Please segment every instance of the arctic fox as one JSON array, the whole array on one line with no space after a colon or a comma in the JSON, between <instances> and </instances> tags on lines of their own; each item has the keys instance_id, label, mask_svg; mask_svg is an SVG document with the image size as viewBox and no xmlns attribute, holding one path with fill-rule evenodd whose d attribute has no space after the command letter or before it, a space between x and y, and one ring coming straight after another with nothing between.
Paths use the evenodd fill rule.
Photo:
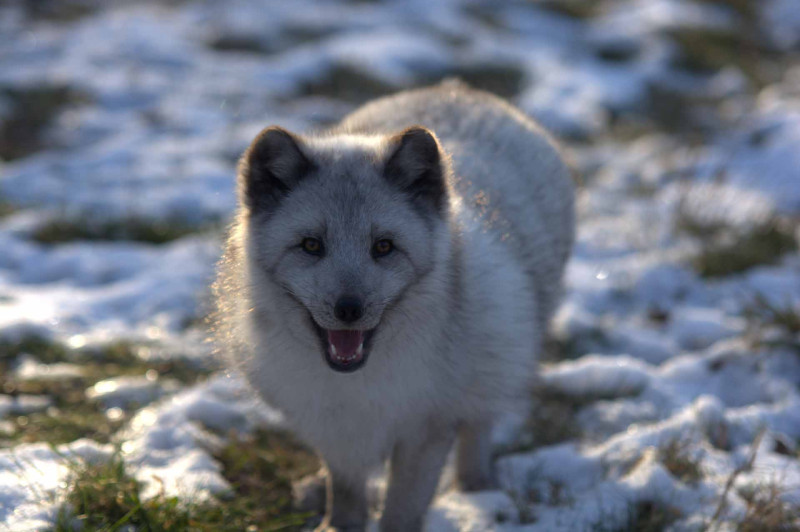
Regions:
<instances>
[{"instance_id":1,"label":"arctic fox","mask_svg":"<svg viewBox=\"0 0 800 532\"><path fill-rule=\"evenodd\" d=\"M238 175L239 210L216 281L218 337L234 362L265 401L284 413L290 429L319 452L327 467L327 513L318 531L364 530L368 520L365 483L369 474L389 462L389 483L379 528L384 532L421 530L446 457L457 439L456 480L463 490L478 490L492 485L490 432L497 415L526 407L545 328L559 300L562 274L574 239L574 193L570 173L549 136L522 112L497 97L451 81L435 87L403 92L365 104L329 131L301 136L273 126L261 131L240 160Z\"/></svg>"}]
</instances>

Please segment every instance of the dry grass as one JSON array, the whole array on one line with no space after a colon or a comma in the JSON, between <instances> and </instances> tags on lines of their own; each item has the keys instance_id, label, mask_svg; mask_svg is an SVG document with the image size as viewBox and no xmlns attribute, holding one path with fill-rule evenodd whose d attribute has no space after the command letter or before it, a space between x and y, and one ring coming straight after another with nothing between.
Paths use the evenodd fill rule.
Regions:
<instances>
[{"instance_id":1,"label":"dry grass","mask_svg":"<svg viewBox=\"0 0 800 532\"><path fill-rule=\"evenodd\" d=\"M744 310L744 315L747 320L750 333L754 338L757 345L765 345L790 347L800 354L800 307L795 306L788 302L783 305L774 304L761 294L756 294ZM768 336L769 331L774 331L778 334Z\"/></svg>"},{"instance_id":2,"label":"dry grass","mask_svg":"<svg viewBox=\"0 0 800 532\"><path fill-rule=\"evenodd\" d=\"M300 90L300 95L313 96L324 96L354 103L359 103L395 92L398 88L364 71L346 64L336 64L323 75L317 79L306 82Z\"/></svg>"},{"instance_id":3,"label":"dry grass","mask_svg":"<svg viewBox=\"0 0 800 532\"><path fill-rule=\"evenodd\" d=\"M432 75L423 75L417 81L416 85L432 85L449 78L457 78L474 88L490 92L505 98L513 98L523 89L526 75L523 69L512 63L469 63L460 65Z\"/></svg>"},{"instance_id":4,"label":"dry grass","mask_svg":"<svg viewBox=\"0 0 800 532\"><path fill-rule=\"evenodd\" d=\"M524 433L526 437L513 452L520 452L544 446L552 445L580 438L581 434L576 416L579 410L585 403L576 402L574 399L542 389L537 389L533 395L531 413L526 422Z\"/></svg>"},{"instance_id":5,"label":"dry grass","mask_svg":"<svg viewBox=\"0 0 800 532\"><path fill-rule=\"evenodd\" d=\"M631 532L660 532L664 530L672 523L676 520L681 517L680 511L676 508L653 501L642 501L635 505L632 510L632 514L629 523L623 530Z\"/></svg>"},{"instance_id":6,"label":"dry grass","mask_svg":"<svg viewBox=\"0 0 800 532\"><path fill-rule=\"evenodd\" d=\"M216 457L223 465L223 474L233 487L233 492L223 500L200 502L184 501L164 495L148 500L140 499L140 484L128 474L121 458L117 455L108 462L97 464L75 463L66 490L67 506L59 514L52 532L71 532L77 529L109 532L131 527L136 530L171 532L188 531L221 531L225 532L299 530L316 516L295 512L292 507L290 480L318 465L312 455L288 439L285 435L273 433L260 433L254 437L235 439L217 452Z\"/></svg>"},{"instance_id":7,"label":"dry grass","mask_svg":"<svg viewBox=\"0 0 800 532\"><path fill-rule=\"evenodd\" d=\"M737 531L742 532L764 532L768 531L781 532L800 532L800 505L789 504L781 499L785 489L775 483L771 483L761 487L746 498L748 505L745 517L738 524Z\"/></svg>"},{"instance_id":8,"label":"dry grass","mask_svg":"<svg viewBox=\"0 0 800 532\"><path fill-rule=\"evenodd\" d=\"M747 461L732 471L725 483L714 513L705 529L708 532L719 530L723 522L722 516L728 504L728 496L735 483L736 479L743 473L752 469L759 446L766 431L763 428L755 437L751 445L751 450Z\"/></svg>"},{"instance_id":9,"label":"dry grass","mask_svg":"<svg viewBox=\"0 0 800 532\"><path fill-rule=\"evenodd\" d=\"M691 457L691 441L678 438L671 440L665 445L660 448L658 454L659 460L672 476L681 481L687 484L694 485L702 479L701 459Z\"/></svg>"},{"instance_id":10,"label":"dry grass","mask_svg":"<svg viewBox=\"0 0 800 532\"><path fill-rule=\"evenodd\" d=\"M534 5L574 19L585 20L593 18L601 14L603 10L603 3L596 0L536 0L531 2Z\"/></svg>"},{"instance_id":11,"label":"dry grass","mask_svg":"<svg viewBox=\"0 0 800 532\"><path fill-rule=\"evenodd\" d=\"M219 230L221 225L213 221L202 225L195 225L186 223L179 220L156 220L143 218L131 217L118 220L93 220L84 218L54 219L36 228L31 236L34 241L45 244L55 244L76 241L132 241L159 244L170 242L191 234Z\"/></svg>"},{"instance_id":12,"label":"dry grass","mask_svg":"<svg viewBox=\"0 0 800 532\"><path fill-rule=\"evenodd\" d=\"M53 444L64 443L87 437L103 443L108 442L125 421L127 414L111 420L100 405L86 398L85 390L98 381L107 378L126 375L144 375L149 371L155 371L160 378L172 379L185 383L195 382L208 373L208 369L179 358L147 361L137 355L140 346L125 342L116 342L102 347L80 350L73 350L60 343L37 336L26 336L13 342L9 341L0 342L0 391L12 397L21 395L46 396L52 400L52 405L44 411L9 417L13 430L7 437L0 438L0 448L20 443L45 442ZM67 362L80 364L81 375L53 379L41 378L23 379L16 377L12 370L14 364L22 353L32 356L41 362L49 364Z\"/></svg>"},{"instance_id":13,"label":"dry grass","mask_svg":"<svg viewBox=\"0 0 800 532\"><path fill-rule=\"evenodd\" d=\"M35 0L22 3L23 11L28 18L36 20L45 20L53 22L71 22L81 18L92 14L97 11L101 4L99 0Z\"/></svg>"},{"instance_id":14,"label":"dry grass","mask_svg":"<svg viewBox=\"0 0 800 532\"><path fill-rule=\"evenodd\" d=\"M0 199L0 218L8 216L14 213L18 210L14 205L4 200Z\"/></svg>"},{"instance_id":15,"label":"dry grass","mask_svg":"<svg viewBox=\"0 0 800 532\"><path fill-rule=\"evenodd\" d=\"M11 112L0 118L0 159L12 160L24 157L46 147L46 131L54 119L65 107L88 101L88 97L72 88L60 85L20 88L0 88L0 101L7 104Z\"/></svg>"},{"instance_id":16,"label":"dry grass","mask_svg":"<svg viewBox=\"0 0 800 532\"><path fill-rule=\"evenodd\" d=\"M692 267L703 277L710 278L721 277L743 272L755 266L773 264L786 254L798 250L798 244L793 228L776 220L753 227L745 231L737 231L721 226L710 226L700 225L689 219L681 218L678 223L677 230L697 238L703 247L700 252L692 261Z\"/></svg>"}]
</instances>

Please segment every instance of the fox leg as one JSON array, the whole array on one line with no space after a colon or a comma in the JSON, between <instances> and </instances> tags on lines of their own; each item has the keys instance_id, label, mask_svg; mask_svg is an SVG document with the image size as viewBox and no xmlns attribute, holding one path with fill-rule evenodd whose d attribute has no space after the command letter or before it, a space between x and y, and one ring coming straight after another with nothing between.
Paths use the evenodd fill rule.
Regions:
<instances>
[{"instance_id":1,"label":"fox leg","mask_svg":"<svg viewBox=\"0 0 800 532\"><path fill-rule=\"evenodd\" d=\"M328 467L326 498L326 513L322 523L314 532L363 532L366 528L368 517L368 506L366 494L366 476L358 475L343 475L334 468Z\"/></svg>"},{"instance_id":2,"label":"fox leg","mask_svg":"<svg viewBox=\"0 0 800 532\"><path fill-rule=\"evenodd\" d=\"M424 430L397 442L391 456L389 483L385 506L380 525L381 532L418 532L422 530L426 511L435 492L443 466L455 436L455 429L429 426Z\"/></svg>"},{"instance_id":3,"label":"fox leg","mask_svg":"<svg viewBox=\"0 0 800 532\"><path fill-rule=\"evenodd\" d=\"M478 423L462 425L459 429L459 436L457 448L456 480L460 489L464 491L478 491L492 488L494 484L492 473L491 448L491 423Z\"/></svg>"}]
</instances>

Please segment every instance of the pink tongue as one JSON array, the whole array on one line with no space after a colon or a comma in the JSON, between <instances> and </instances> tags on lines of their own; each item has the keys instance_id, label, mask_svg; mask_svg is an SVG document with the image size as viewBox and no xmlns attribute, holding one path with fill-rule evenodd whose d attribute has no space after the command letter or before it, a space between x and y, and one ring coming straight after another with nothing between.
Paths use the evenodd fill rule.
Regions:
<instances>
[{"instance_id":1,"label":"pink tongue","mask_svg":"<svg viewBox=\"0 0 800 532\"><path fill-rule=\"evenodd\" d=\"M338 361L344 361L353 362L361 358L361 355L356 355L357 350L363 341L363 331L351 330L327 330L330 355ZM335 354L330 347L331 345L335 348Z\"/></svg>"}]
</instances>

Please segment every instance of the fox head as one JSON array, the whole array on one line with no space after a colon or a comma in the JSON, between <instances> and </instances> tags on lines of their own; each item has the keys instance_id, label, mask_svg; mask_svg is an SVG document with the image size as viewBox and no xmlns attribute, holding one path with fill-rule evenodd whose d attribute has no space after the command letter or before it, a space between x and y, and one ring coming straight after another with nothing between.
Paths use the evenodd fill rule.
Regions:
<instances>
[{"instance_id":1,"label":"fox head","mask_svg":"<svg viewBox=\"0 0 800 532\"><path fill-rule=\"evenodd\" d=\"M314 343L334 371L352 372L364 365L375 338L404 320L424 319L424 309L417 298L406 302L408 292L432 271L448 242L447 222L449 215L448 174L450 168L434 133L418 125L392 135L369 136L340 134L318 137L301 137L276 126L262 130L241 158L238 175L239 199L243 214L247 219L247 247L251 270L271 284L271 298L282 324L300 341Z\"/></svg>"}]
</instances>

